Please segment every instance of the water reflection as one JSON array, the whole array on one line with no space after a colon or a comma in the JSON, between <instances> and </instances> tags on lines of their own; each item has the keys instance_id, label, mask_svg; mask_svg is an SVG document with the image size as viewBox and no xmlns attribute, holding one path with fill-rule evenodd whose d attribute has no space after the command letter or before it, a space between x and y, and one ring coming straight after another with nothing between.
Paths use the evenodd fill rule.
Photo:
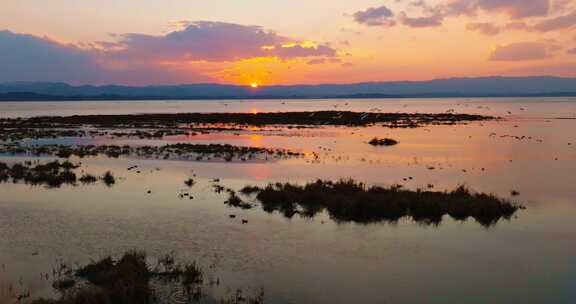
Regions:
<instances>
[{"instance_id":1,"label":"water reflection","mask_svg":"<svg viewBox=\"0 0 576 304\"><path fill-rule=\"evenodd\" d=\"M81 170L99 176L110 170L118 179L111 189L102 184L54 189L12 183L0 184L0 263L7 267L0 275L0 303L6 298L5 288L11 284L40 297L52 293L51 282L40 279L40 273L50 270L58 258L81 263L110 254L119 254L128 249L143 248L155 257L172 251L180 253L183 260L200 260L205 266L216 262L232 287L262 287L275 303L438 303L455 302L478 303L570 303L574 298L576 225L575 221L576 141L573 132L576 121L551 119L555 117L569 117L576 113L576 103L557 99L479 100L445 100L355 101L346 106L344 101L307 101L229 103L225 110L222 104L182 102L169 109L160 103L55 103L19 105L6 112L0 103L0 115L74 114L172 111L176 112L197 111L302 110L327 109L336 104L347 110L443 112L449 109L502 116L509 120L462 126L433 126L419 129L353 128L324 128L274 131L250 130L241 135L215 133L159 140L115 139L116 144L162 144L178 142L225 143L248 146L257 144L269 148L288 148L306 152L307 157L262 163L150 160L131 158L83 158ZM306 184L319 178L327 180L349 178L384 187L399 184L410 190L421 188L441 192L465 184L474 190L521 202L528 208L487 230L473 220L461 221L445 216L439 226L421 225L407 218L364 225L354 221L333 222L328 212L317 212L314 218L295 216L289 219L279 214L269 214L260 208L240 210L223 205L226 195L214 193L211 187L213 178L219 178L222 185L238 190L247 185L265 186L276 182ZM392 137L401 143L392 147L373 147L366 143L373 137ZM92 139L57 139L67 143L90 143ZM38 157L16 158L2 157L2 162L34 160ZM182 183L194 174L196 183L191 189ZM182 190L188 191L194 199L179 199ZM521 194L513 198L510 190L516 190ZM136 164L139 170L126 170ZM111 139L96 139L108 144Z\"/></svg>"}]
</instances>

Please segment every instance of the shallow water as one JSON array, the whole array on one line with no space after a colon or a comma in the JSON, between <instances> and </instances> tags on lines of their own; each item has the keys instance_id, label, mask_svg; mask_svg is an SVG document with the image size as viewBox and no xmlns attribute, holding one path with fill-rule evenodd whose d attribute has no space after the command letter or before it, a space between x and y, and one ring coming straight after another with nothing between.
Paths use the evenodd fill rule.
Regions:
<instances>
[{"instance_id":1,"label":"shallow water","mask_svg":"<svg viewBox=\"0 0 576 304\"><path fill-rule=\"evenodd\" d=\"M0 184L0 303L10 303L8 289L30 290L32 296L51 295L50 284L40 278L40 272L49 272L57 260L84 262L91 258L135 248L146 249L152 256L174 251L182 259L197 259L205 265L215 263L224 283L232 287L264 288L268 303L438 303L455 302L478 303L573 303L576 296L576 220L576 98L519 98L514 99L427 99L258 101L82 102L0 103L0 117L23 117L53 115L182 112L338 110L436 113L449 111L499 116L504 120L449 126L429 126L413 129L327 127L297 130L280 129L272 131L248 130L239 134L215 133L204 136L170 137L156 143L174 142L217 143L293 149L305 153L308 157L270 162L204 162L93 158L79 160L87 172L98 174L111 169L120 179L111 189L101 184L54 189L18 184ZM222 203L227 197L212 192L210 179L220 178L223 185L238 189L246 185L280 181L307 182L318 178L335 179L349 177L376 185L401 184L410 189L424 188L431 183L436 190L447 190L464 183L476 191L488 192L520 202L527 208L508 221L486 228L473 221L459 222L446 217L439 226L421 225L405 219L395 223L368 224L336 223L325 215L311 219L285 218L278 214L268 214L258 208L251 210L230 209ZM391 147L372 147L366 143L374 136L396 138L401 144ZM182 182L194 174L198 182L189 192L195 197L191 200L178 195L187 189ZM77 143L110 142L110 139L83 139L67 138L58 142ZM4 156L0 161L15 162L25 158ZM123 138L122 143L150 143ZM141 173L125 169L137 164ZM519 196L511 197L511 190L520 192ZM249 219L243 226L240 219Z\"/></svg>"},{"instance_id":2,"label":"shallow water","mask_svg":"<svg viewBox=\"0 0 576 304\"><path fill-rule=\"evenodd\" d=\"M111 114L164 113L208 112L272 112L334 110L427 113L437 113L452 110L466 113L512 115L539 117L561 117L576 118L576 109L575 98L569 97L539 98L444 98L414 99L410 98L394 99L354 99L278 100L214 100L204 101L200 100L140 101L89 101L35 102L0 102L0 118L15 117Z\"/></svg>"}]
</instances>

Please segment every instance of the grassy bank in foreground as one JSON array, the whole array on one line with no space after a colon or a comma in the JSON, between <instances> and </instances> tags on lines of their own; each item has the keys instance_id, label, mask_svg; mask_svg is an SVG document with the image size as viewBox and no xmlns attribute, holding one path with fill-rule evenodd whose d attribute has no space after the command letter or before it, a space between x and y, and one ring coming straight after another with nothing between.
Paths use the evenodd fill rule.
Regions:
<instances>
[{"instance_id":1,"label":"grassy bank in foreground","mask_svg":"<svg viewBox=\"0 0 576 304\"><path fill-rule=\"evenodd\" d=\"M53 287L61 293L60 299L35 299L30 304L151 304L172 303L173 299L162 298L163 290L179 290L181 300L177 303L194 303L208 300L212 303L232 304L236 303L257 304L264 303L264 295L262 291L258 294L249 296L239 289L232 294L217 298L208 296L207 290L220 284L220 279L212 277L196 263L177 263L173 255L168 255L158 258L155 264L151 264L145 252L137 251L129 251L117 259L110 256L100 259L74 269L66 265L61 265L55 273Z\"/></svg>"},{"instance_id":2,"label":"grassy bank in foreground","mask_svg":"<svg viewBox=\"0 0 576 304\"><path fill-rule=\"evenodd\" d=\"M319 180L305 185L286 183L270 184L264 187L247 186L239 191L246 195L255 195L257 200L262 204L264 210L271 213L277 211L289 218L297 214L304 217L312 217L323 211L327 211L331 218L338 222L350 222L367 223L383 221L397 221L401 218L408 217L418 222L428 224L437 224L441 222L444 215L448 215L457 220L465 220L471 217L484 226L490 226L496 224L501 218L509 219L520 209L524 209L520 205L490 194L472 192L463 185L451 191L440 192L404 189L400 186L382 187L376 186L368 187L362 183L351 180L341 180L336 182Z\"/></svg>"}]
</instances>

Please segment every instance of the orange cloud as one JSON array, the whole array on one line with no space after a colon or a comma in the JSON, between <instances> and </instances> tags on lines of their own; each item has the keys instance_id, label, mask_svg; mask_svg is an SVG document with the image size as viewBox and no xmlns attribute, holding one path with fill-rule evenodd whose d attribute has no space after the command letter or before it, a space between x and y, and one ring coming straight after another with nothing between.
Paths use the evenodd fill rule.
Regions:
<instances>
[{"instance_id":1,"label":"orange cloud","mask_svg":"<svg viewBox=\"0 0 576 304\"><path fill-rule=\"evenodd\" d=\"M151 82L160 83L209 81L229 81L245 83L257 82L261 83L272 81L271 73L288 70L294 61L337 57L337 51L328 44L295 39L265 30L259 27L219 22L203 22L177 23L185 28L159 36L129 33L113 36L118 40L111 42L84 43L83 47L62 44L45 38L8 32L0 32L0 61L3 71L0 81L24 80L29 81L59 81L81 83L91 83L114 82L134 84Z\"/></svg>"},{"instance_id":2,"label":"orange cloud","mask_svg":"<svg viewBox=\"0 0 576 304\"><path fill-rule=\"evenodd\" d=\"M335 56L337 51L327 44L306 42L280 35L272 31L267 31L258 26L249 26L220 22L199 21L188 23L184 29L171 32L165 35L158 36L143 34L125 34L119 35L114 47L107 55L127 61L136 60L153 60L162 59L198 61L227 62L259 57L277 57L285 59L302 57L325 56Z\"/></svg>"}]
</instances>

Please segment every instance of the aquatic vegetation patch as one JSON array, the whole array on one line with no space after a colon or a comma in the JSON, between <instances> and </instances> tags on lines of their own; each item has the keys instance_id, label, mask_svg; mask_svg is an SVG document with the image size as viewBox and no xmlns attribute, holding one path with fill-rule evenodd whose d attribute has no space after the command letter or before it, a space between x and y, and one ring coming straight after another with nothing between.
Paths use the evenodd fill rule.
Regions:
<instances>
[{"instance_id":1,"label":"aquatic vegetation patch","mask_svg":"<svg viewBox=\"0 0 576 304\"><path fill-rule=\"evenodd\" d=\"M463 185L451 191L439 192L421 190L411 191L398 186L385 187L375 186L369 187L362 183L351 180L341 180L337 182L319 180L305 185L286 183L276 183L261 187L247 186L239 192L254 195L266 212L279 212L289 218L297 214L303 217L312 217L325 210L336 222L350 222L367 223L383 221L395 222L404 217L408 217L419 223L432 224L440 224L444 215L448 215L457 220L465 220L471 217L484 226L490 226L496 224L501 218L510 219L522 206L490 194L472 192Z\"/></svg>"},{"instance_id":2,"label":"aquatic vegetation patch","mask_svg":"<svg viewBox=\"0 0 576 304\"><path fill-rule=\"evenodd\" d=\"M226 189L226 190L228 194L228 199L224 202L227 206L239 208L244 209L251 209L252 205L249 203L245 202L238 196L234 190L230 189Z\"/></svg>"},{"instance_id":3,"label":"aquatic vegetation patch","mask_svg":"<svg viewBox=\"0 0 576 304\"><path fill-rule=\"evenodd\" d=\"M27 139L53 139L67 137L79 138L90 137L127 138L150 139L161 139L165 137L183 135L192 136L201 133L206 133L215 129L211 128L210 130L204 128L192 130L184 129L151 129L147 130L117 129L108 130L100 129L77 130L83 125L69 125L61 126L59 125L45 124L38 125L32 124L28 127L20 127L19 124L11 121L4 121L0 120L0 141L15 142Z\"/></svg>"},{"instance_id":4,"label":"aquatic vegetation patch","mask_svg":"<svg viewBox=\"0 0 576 304\"><path fill-rule=\"evenodd\" d=\"M208 279L205 271L195 262L181 264L177 263L172 253L158 258L155 266L151 265L147 254L142 251L128 251L118 259L108 256L79 267L74 270L67 268L63 278L58 278L52 286L62 292L60 299L37 299L30 302L32 304L143 304L170 303L170 299L161 298L162 288L170 290L178 289L182 291L186 303L198 302L204 299L204 289L214 284L219 284L219 280ZM243 296L243 291L239 290L234 295L223 299L217 303L249 303L260 304L265 302L263 292L254 296ZM64 286L56 282L63 282Z\"/></svg>"},{"instance_id":5,"label":"aquatic vegetation patch","mask_svg":"<svg viewBox=\"0 0 576 304\"><path fill-rule=\"evenodd\" d=\"M91 184L97 182L98 178L96 176L89 174L85 174L79 178L79 181L83 184Z\"/></svg>"},{"instance_id":6,"label":"aquatic vegetation patch","mask_svg":"<svg viewBox=\"0 0 576 304\"><path fill-rule=\"evenodd\" d=\"M44 164L28 162L14 164L11 166L4 163L0 163L0 182L7 182L11 181L15 183L23 181L28 184L37 185L45 185L49 187L59 187L64 184L76 184L77 177L73 170L79 166L67 161L62 162L58 161L53 161Z\"/></svg>"},{"instance_id":7,"label":"aquatic vegetation patch","mask_svg":"<svg viewBox=\"0 0 576 304\"><path fill-rule=\"evenodd\" d=\"M398 143L398 141L394 139L388 138L374 138L368 142L370 145L377 146L390 146L397 145Z\"/></svg>"},{"instance_id":8,"label":"aquatic vegetation patch","mask_svg":"<svg viewBox=\"0 0 576 304\"><path fill-rule=\"evenodd\" d=\"M73 156L81 158L99 156L105 156L111 158L118 158L122 156L129 156L150 159L164 159L193 160L197 161L213 159L227 161L245 161L257 159L259 157L264 160L303 157L303 153L293 151L285 149L278 149L258 147L235 146L228 144L200 144L178 143L160 146L98 145L30 145L8 144L0 145L0 153L12 155L53 156L61 158L68 158Z\"/></svg>"},{"instance_id":9,"label":"aquatic vegetation patch","mask_svg":"<svg viewBox=\"0 0 576 304\"><path fill-rule=\"evenodd\" d=\"M263 128L316 128L322 126L346 126L350 127L376 125L392 128L413 128L429 125L446 125L463 124L471 122L498 119L494 117L471 114L443 113L430 114L422 113L385 113L341 111L312 111L304 112L233 113L187 113L165 114L89 115L61 116L51 116L24 118L0 118L0 142L13 143L28 139L82 138L86 137L95 138L104 137L110 139L132 138L154 140L177 136L193 136L215 132L232 132L236 135L245 131L247 126Z\"/></svg>"},{"instance_id":10,"label":"aquatic vegetation patch","mask_svg":"<svg viewBox=\"0 0 576 304\"><path fill-rule=\"evenodd\" d=\"M195 181L193 178L188 178L188 179L184 181L184 184L188 187L190 188L194 186L196 182Z\"/></svg>"},{"instance_id":11,"label":"aquatic vegetation patch","mask_svg":"<svg viewBox=\"0 0 576 304\"><path fill-rule=\"evenodd\" d=\"M87 136L87 132L80 130L71 129L47 128L21 128L14 125L9 126L11 127L0 127L0 141L20 141L24 139L33 139L50 138L73 137L83 137Z\"/></svg>"},{"instance_id":12,"label":"aquatic vegetation patch","mask_svg":"<svg viewBox=\"0 0 576 304\"><path fill-rule=\"evenodd\" d=\"M494 119L494 117L470 114L442 113L433 114L417 113L386 113L339 111L314 111L310 112L289 112L245 113L193 113L159 114L107 115L80 115L61 117L36 117L24 119L0 119L0 127L38 128L75 127L87 125L102 128L173 128L201 124L221 124L258 126L271 125L328 125L351 126L362 126L374 124L381 124L391 127L416 127L431 124L451 124Z\"/></svg>"},{"instance_id":13,"label":"aquatic vegetation patch","mask_svg":"<svg viewBox=\"0 0 576 304\"><path fill-rule=\"evenodd\" d=\"M77 185L78 181L84 184L88 184L96 182L98 178L90 174L86 174L78 178L74 170L81 166L77 164L74 164L67 160L62 162L58 160L44 163L28 161L21 163L16 163L12 165L0 162L0 183L5 183L10 182L17 183L21 182L32 185L43 185L52 188L57 188L63 185ZM108 172L100 178L107 185L111 186L115 181L112 173Z\"/></svg>"},{"instance_id":14,"label":"aquatic vegetation patch","mask_svg":"<svg viewBox=\"0 0 576 304\"><path fill-rule=\"evenodd\" d=\"M106 185L110 187L116 183L116 179L114 175L109 171L108 171L103 175L102 179L105 184Z\"/></svg>"}]
</instances>

